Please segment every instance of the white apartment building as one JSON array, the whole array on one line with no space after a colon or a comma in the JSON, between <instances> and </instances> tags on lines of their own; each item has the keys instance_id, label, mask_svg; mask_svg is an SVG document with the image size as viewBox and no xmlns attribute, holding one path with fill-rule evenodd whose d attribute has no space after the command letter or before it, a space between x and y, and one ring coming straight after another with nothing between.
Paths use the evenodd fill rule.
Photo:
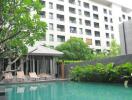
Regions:
<instances>
[{"instance_id":1,"label":"white apartment building","mask_svg":"<svg viewBox=\"0 0 132 100\"><path fill-rule=\"evenodd\" d=\"M92 48L97 51L100 52L100 51L109 50L111 39L115 38L119 44L119 24L123 21L131 20L131 15L128 13L132 10L121 5L113 3L109 1L105 0L41 0L41 2L44 6L44 7L41 12L40 10L41 20L47 22L48 28L45 39L41 41L43 42L50 47L54 47L66 41L72 37L75 37L82 38L84 42L88 44L90 48Z\"/></svg>"}]
</instances>

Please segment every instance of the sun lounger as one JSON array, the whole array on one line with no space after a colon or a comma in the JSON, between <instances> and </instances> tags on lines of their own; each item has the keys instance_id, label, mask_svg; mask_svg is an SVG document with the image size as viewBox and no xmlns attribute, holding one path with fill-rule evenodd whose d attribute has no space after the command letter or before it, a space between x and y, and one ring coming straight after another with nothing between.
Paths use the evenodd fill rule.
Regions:
<instances>
[{"instance_id":1,"label":"sun lounger","mask_svg":"<svg viewBox=\"0 0 132 100\"><path fill-rule=\"evenodd\" d=\"M17 80L20 81L24 81L26 78L23 71L18 71L17 74Z\"/></svg>"},{"instance_id":2,"label":"sun lounger","mask_svg":"<svg viewBox=\"0 0 132 100\"><path fill-rule=\"evenodd\" d=\"M13 77L11 72L6 73L4 75L5 79L3 80L8 81L9 81L9 82L13 80Z\"/></svg>"},{"instance_id":3,"label":"sun lounger","mask_svg":"<svg viewBox=\"0 0 132 100\"><path fill-rule=\"evenodd\" d=\"M35 72L30 72L29 75L31 80L38 80L39 78Z\"/></svg>"},{"instance_id":4,"label":"sun lounger","mask_svg":"<svg viewBox=\"0 0 132 100\"><path fill-rule=\"evenodd\" d=\"M45 73L43 73L39 75L40 79L50 80L53 79L53 76Z\"/></svg>"}]
</instances>

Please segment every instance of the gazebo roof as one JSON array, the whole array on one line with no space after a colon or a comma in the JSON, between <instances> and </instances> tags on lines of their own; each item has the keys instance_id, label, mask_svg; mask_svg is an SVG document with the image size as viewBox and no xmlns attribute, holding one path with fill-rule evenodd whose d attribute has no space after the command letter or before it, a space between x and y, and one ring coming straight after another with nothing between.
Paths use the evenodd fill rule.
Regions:
<instances>
[{"instance_id":1,"label":"gazebo roof","mask_svg":"<svg viewBox=\"0 0 132 100\"><path fill-rule=\"evenodd\" d=\"M63 54L63 52L58 51L44 46L40 45L32 47L28 47L28 55L40 55L53 56L62 56Z\"/></svg>"}]
</instances>

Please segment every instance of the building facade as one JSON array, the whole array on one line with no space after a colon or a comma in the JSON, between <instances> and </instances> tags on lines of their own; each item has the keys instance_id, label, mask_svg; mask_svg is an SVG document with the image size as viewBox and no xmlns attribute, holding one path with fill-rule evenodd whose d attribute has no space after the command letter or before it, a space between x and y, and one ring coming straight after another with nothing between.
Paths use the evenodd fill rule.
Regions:
<instances>
[{"instance_id":1,"label":"building facade","mask_svg":"<svg viewBox=\"0 0 132 100\"><path fill-rule=\"evenodd\" d=\"M132 21L125 21L127 22L122 22L124 23L120 24L120 36L121 50L121 54L124 55L132 54L132 45L131 47L132 39Z\"/></svg>"},{"instance_id":2,"label":"building facade","mask_svg":"<svg viewBox=\"0 0 132 100\"><path fill-rule=\"evenodd\" d=\"M121 23L124 21L131 20L131 15L128 13L132 10L130 9L122 6L111 2L106 0L41 0L41 2L44 6L44 7L40 12L42 22L43 21L47 22L48 28L45 39L40 42L42 42L51 47L55 47L60 44L66 41L72 37L76 37L80 38L89 45L89 47L99 52L105 50L109 50L110 44L110 43L113 38L117 40L117 43L120 43L119 34L119 23Z\"/></svg>"}]
</instances>

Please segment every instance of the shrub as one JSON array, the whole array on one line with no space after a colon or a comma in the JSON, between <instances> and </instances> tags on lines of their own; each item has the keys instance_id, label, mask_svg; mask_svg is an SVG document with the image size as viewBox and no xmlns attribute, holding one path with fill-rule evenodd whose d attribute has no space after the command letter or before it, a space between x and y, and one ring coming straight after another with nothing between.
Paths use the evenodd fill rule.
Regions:
<instances>
[{"instance_id":1,"label":"shrub","mask_svg":"<svg viewBox=\"0 0 132 100\"><path fill-rule=\"evenodd\" d=\"M130 80L130 75L132 72L132 65L131 63L127 63L113 67L113 64L112 63L105 65L99 63L95 65L88 65L84 67L78 66L72 69L70 73L72 80L77 81L88 81L103 82L121 82L125 79L123 78L127 78L128 80L128 77L130 81L131 79Z\"/></svg>"}]
</instances>

